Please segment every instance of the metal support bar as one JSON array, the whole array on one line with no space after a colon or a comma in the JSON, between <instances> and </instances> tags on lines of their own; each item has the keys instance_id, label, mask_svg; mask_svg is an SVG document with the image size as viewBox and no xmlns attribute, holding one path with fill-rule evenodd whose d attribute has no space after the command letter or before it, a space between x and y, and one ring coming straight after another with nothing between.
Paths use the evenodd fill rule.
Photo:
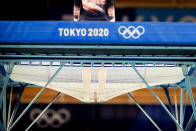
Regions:
<instances>
[{"instance_id":1,"label":"metal support bar","mask_svg":"<svg viewBox=\"0 0 196 131\"><path fill-rule=\"evenodd\" d=\"M2 111L3 115L2 113L3 119L3 125L6 130L6 113L7 115L6 110L6 93L7 87L10 77L10 75L13 69L14 65L13 63L10 63L8 69L4 83L2 93L1 91L0 104L0 108L1 110L3 104L3 113Z\"/></svg>"},{"instance_id":2,"label":"metal support bar","mask_svg":"<svg viewBox=\"0 0 196 131\"><path fill-rule=\"evenodd\" d=\"M9 130L11 130L23 116L28 110L37 99L46 88L55 77L63 67L65 65L63 64L62 63L58 69L48 81L45 85L35 97L29 104L25 109L16 120L10 127Z\"/></svg>"},{"instance_id":3,"label":"metal support bar","mask_svg":"<svg viewBox=\"0 0 196 131\"><path fill-rule=\"evenodd\" d=\"M60 91L52 100L48 105L39 115L28 127L25 131L28 131L33 125L45 112L54 102L59 96L61 93Z\"/></svg>"},{"instance_id":4,"label":"metal support bar","mask_svg":"<svg viewBox=\"0 0 196 131\"><path fill-rule=\"evenodd\" d=\"M188 50L186 51L192 50L196 50L196 47L194 46L186 46L188 47L182 46L157 46L159 45L153 46L124 46L114 45L116 46L106 45L101 45L97 46L93 45L82 45L84 46L76 45L73 46L69 45L47 45L47 47L44 45L36 45L32 44L24 45L20 45L20 46L16 44L10 44L12 45L6 44L2 44L1 43L0 48L5 49L9 48L16 49L16 48L18 49L22 48L23 49L27 49L31 48L32 49L42 48L55 49L53 48L58 49L109 49L107 50L112 49L152 49L159 50L157 49L162 50Z\"/></svg>"},{"instance_id":5,"label":"metal support bar","mask_svg":"<svg viewBox=\"0 0 196 131\"><path fill-rule=\"evenodd\" d=\"M190 131L192 126L193 126L194 121L195 123L194 116L194 115L193 112L188 123L185 129L185 131Z\"/></svg>"},{"instance_id":6,"label":"metal support bar","mask_svg":"<svg viewBox=\"0 0 196 131\"><path fill-rule=\"evenodd\" d=\"M163 87L163 89L167 98L169 105L169 107L173 116L175 116L175 114L171 101L168 89L169 88Z\"/></svg>"},{"instance_id":7,"label":"metal support bar","mask_svg":"<svg viewBox=\"0 0 196 131\"><path fill-rule=\"evenodd\" d=\"M22 85L21 89L20 89L18 97L14 108L9 122L7 128L8 126L7 130L9 128L12 123L14 119L19 106L22 95L26 86L27 85Z\"/></svg>"},{"instance_id":8,"label":"metal support bar","mask_svg":"<svg viewBox=\"0 0 196 131\"><path fill-rule=\"evenodd\" d=\"M183 65L185 66L182 66L182 70L185 78L185 83L189 92L189 94L191 102L192 107L195 120L196 120L196 113L195 102L191 88L190 78L189 78L187 66Z\"/></svg>"},{"instance_id":9,"label":"metal support bar","mask_svg":"<svg viewBox=\"0 0 196 131\"><path fill-rule=\"evenodd\" d=\"M183 114L183 110L184 96L184 90L185 89L181 88L181 92L180 105L180 124L182 128L183 126L183 121L184 117Z\"/></svg>"},{"instance_id":10,"label":"metal support bar","mask_svg":"<svg viewBox=\"0 0 196 131\"><path fill-rule=\"evenodd\" d=\"M146 116L158 130L161 131L161 130L158 126L152 119L143 109L135 99L129 92L128 95L138 107Z\"/></svg>"},{"instance_id":11,"label":"metal support bar","mask_svg":"<svg viewBox=\"0 0 196 131\"><path fill-rule=\"evenodd\" d=\"M178 123L179 123L179 119L178 114L179 116L178 109L178 105L177 100L176 89L174 87L174 94L175 108L175 116ZM177 131L178 131L179 128L177 126Z\"/></svg>"},{"instance_id":12,"label":"metal support bar","mask_svg":"<svg viewBox=\"0 0 196 131\"><path fill-rule=\"evenodd\" d=\"M11 86L10 94L9 103L8 113L7 122L7 127L8 127L10 119L10 115L12 106L12 98L13 90L13 86Z\"/></svg>"},{"instance_id":13,"label":"metal support bar","mask_svg":"<svg viewBox=\"0 0 196 131\"><path fill-rule=\"evenodd\" d=\"M1 110L3 99L4 95L5 97L7 86L9 81L10 75L14 66L14 64L12 63L10 63L8 69L4 83L3 87L0 98L0 108Z\"/></svg>"},{"instance_id":14,"label":"metal support bar","mask_svg":"<svg viewBox=\"0 0 196 131\"><path fill-rule=\"evenodd\" d=\"M174 57L167 56L163 57L159 56L140 56L142 55L136 56L123 56L125 55L119 56L114 56L116 55L110 56L103 55L97 56L79 56L77 55L73 56L69 56L51 55L41 55L43 54L37 55L31 55L25 54L27 55L0 55L0 62L4 63L5 62L19 62L17 63L29 61L30 62L40 61L55 62L87 62L85 61L92 62L107 62L111 63L113 62L118 63L131 62L135 64L138 63L147 63L145 64L152 63L171 64L181 65L182 64L196 64L195 59L195 57L180 57L172 56Z\"/></svg>"},{"instance_id":15,"label":"metal support bar","mask_svg":"<svg viewBox=\"0 0 196 131\"><path fill-rule=\"evenodd\" d=\"M175 109L176 119L178 122L179 124L178 111L178 107L177 100L176 89L174 87L174 92L175 104Z\"/></svg>"},{"instance_id":16,"label":"metal support bar","mask_svg":"<svg viewBox=\"0 0 196 131\"><path fill-rule=\"evenodd\" d=\"M183 129L176 120L173 116L169 111L167 108L155 93L145 80L135 67L135 65L132 65L132 67L140 78L151 92L159 102L162 107L164 108L167 113L178 127L179 127L180 130L183 131Z\"/></svg>"},{"instance_id":17,"label":"metal support bar","mask_svg":"<svg viewBox=\"0 0 196 131\"><path fill-rule=\"evenodd\" d=\"M3 125L6 130L7 123L5 122L7 122L6 119L7 115L6 117L7 113L6 108L6 94L5 92L3 99L3 113L2 111L3 115L2 114L3 118Z\"/></svg>"}]
</instances>

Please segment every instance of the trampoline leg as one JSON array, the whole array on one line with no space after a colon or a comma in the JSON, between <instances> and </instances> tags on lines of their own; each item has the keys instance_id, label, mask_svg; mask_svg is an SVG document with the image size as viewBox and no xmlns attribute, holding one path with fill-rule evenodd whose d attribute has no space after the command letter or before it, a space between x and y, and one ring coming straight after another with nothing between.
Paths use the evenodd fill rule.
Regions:
<instances>
[{"instance_id":1,"label":"trampoline leg","mask_svg":"<svg viewBox=\"0 0 196 131\"><path fill-rule=\"evenodd\" d=\"M128 95L138 107L146 116L158 130L161 131L161 130L158 126L152 119L143 109L135 99L129 92Z\"/></svg>"},{"instance_id":2,"label":"trampoline leg","mask_svg":"<svg viewBox=\"0 0 196 131\"><path fill-rule=\"evenodd\" d=\"M178 110L178 105L177 101L176 88L174 88L174 92L175 104L175 113L177 122L179 123L179 122L178 113L179 115Z\"/></svg>"},{"instance_id":3,"label":"trampoline leg","mask_svg":"<svg viewBox=\"0 0 196 131\"><path fill-rule=\"evenodd\" d=\"M173 116L175 116L174 109L173 109L170 97L168 89L169 88L163 87L163 89L167 98L171 112Z\"/></svg>"},{"instance_id":4,"label":"trampoline leg","mask_svg":"<svg viewBox=\"0 0 196 131\"><path fill-rule=\"evenodd\" d=\"M15 106L11 115L10 121L9 122L7 128L8 129L12 123L14 119L19 106L22 95L26 86L27 85L22 85L22 86L19 93Z\"/></svg>"},{"instance_id":5,"label":"trampoline leg","mask_svg":"<svg viewBox=\"0 0 196 131\"><path fill-rule=\"evenodd\" d=\"M181 98L180 103L180 124L182 128L183 126L183 116L184 118L183 113L184 111L183 110L184 96L184 90L185 89L181 88L181 95L180 100Z\"/></svg>"},{"instance_id":6,"label":"trampoline leg","mask_svg":"<svg viewBox=\"0 0 196 131\"><path fill-rule=\"evenodd\" d=\"M155 93L145 80L135 67L135 65L132 65L132 67L135 71L136 73L144 83L151 92L159 102L160 104L164 109L170 117L174 122L176 125L177 126L178 126L181 131L183 131L183 129L179 124L174 117L169 111L167 108Z\"/></svg>"},{"instance_id":7,"label":"trampoline leg","mask_svg":"<svg viewBox=\"0 0 196 131\"><path fill-rule=\"evenodd\" d=\"M193 126L194 121L195 122L194 116L193 112L188 123L185 129L185 131L190 131L192 126Z\"/></svg>"},{"instance_id":8,"label":"trampoline leg","mask_svg":"<svg viewBox=\"0 0 196 131\"><path fill-rule=\"evenodd\" d=\"M11 86L10 94L9 103L8 113L7 122L7 127L8 127L10 119L10 115L12 106L12 98L13 90L13 86Z\"/></svg>"},{"instance_id":9,"label":"trampoline leg","mask_svg":"<svg viewBox=\"0 0 196 131\"><path fill-rule=\"evenodd\" d=\"M178 114L179 116L178 109L177 97L176 92L176 88L174 88L174 93L175 107L175 116L178 123L179 123L179 117ZM177 126L177 131L178 131L178 127Z\"/></svg>"},{"instance_id":10,"label":"trampoline leg","mask_svg":"<svg viewBox=\"0 0 196 131\"><path fill-rule=\"evenodd\" d=\"M55 77L60 71L63 67L64 65L65 64L61 64L61 65L58 69L48 81L45 85L35 97L29 104L25 109L16 120L10 127L9 130L11 130L23 116L28 110L37 99L45 89Z\"/></svg>"},{"instance_id":11,"label":"trampoline leg","mask_svg":"<svg viewBox=\"0 0 196 131\"><path fill-rule=\"evenodd\" d=\"M3 115L2 114L3 118L3 125L6 130L6 124L7 126L6 121L7 123L6 117L7 113L6 108L6 93L3 98L3 113L2 111Z\"/></svg>"},{"instance_id":12,"label":"trampoline leg","mask_svg":"<svg viewBox=\"0 0 196 131\"><path fill-rule=\"evenodd\" d=\"M192 107L195 120L196 120L196 112L195 103L192 91L191 89L190 78L189 78L187 66L183 66L182 69L185 79L185 83L187 88L188 89L191 102Z\"/></svg>"},{"instance_id":13,"label":"trampoline leg","mask_svg":"<svg viewBox=\"0 0 196 131\"><path fill-rule=\"evenodd\" d=\"M1 94L0 99L0 108L1 110L3 100L6 94L6 92L7 86L9 81L10 75L14 66L14 64L12 63L10 63L8 69L4 83Z\"/></svg>"},{"instance_id":14,"label":"trampoline leg","mask_svg":"<svg viewBox=\"0 0 196 131\"><path fill-rule=\"evenodd\" d=\"M3 125L6 130L6 113L7 115L6 110L6 93L8 82L9 84L10 75L14 66L14 64L12 63L10 63L8 69L5 80L3 86L3 87L0 98L0 109L1 109L3 105L3 113L2 111L3 115L2 113L3 119Z\"/></svg>"},{"instance_id":15,"label":"trampoline leg","mask_svg":"<svg viewBox=\"0 0 196 131\"><path fill-rule=\"evenodd\" d=\"M33 125L45 112L54 102L59 96L61 93L60 91L52 100L48 105L39 115L28 127L25 131L28 131Z\"/></svg>"}]
</instances>

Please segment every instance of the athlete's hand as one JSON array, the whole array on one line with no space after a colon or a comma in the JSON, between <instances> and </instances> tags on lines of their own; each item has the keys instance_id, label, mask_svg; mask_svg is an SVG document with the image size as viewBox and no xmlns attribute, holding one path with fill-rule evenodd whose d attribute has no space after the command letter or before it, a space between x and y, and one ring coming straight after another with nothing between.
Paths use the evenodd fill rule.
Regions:
<instances>
[{"instance_id":1,"label":"athlete's hand","mask_svg":"<svg viewBox=\"0 0 196 131\"><path fill-rule=\"evenodd\" d=\"M75 23L76 22L80 20L79 19L74 18Z\"/></svg>"},{"instance_id":2,"label":"athlete's hand","mask_svg":"<svg viewBox=\"0 0 196 131\"><path fill-rule=\"evenodd\" d=\"M115 22L115 18L113 18L108 21L112 22Z\"/></svg>"}]
</instances>

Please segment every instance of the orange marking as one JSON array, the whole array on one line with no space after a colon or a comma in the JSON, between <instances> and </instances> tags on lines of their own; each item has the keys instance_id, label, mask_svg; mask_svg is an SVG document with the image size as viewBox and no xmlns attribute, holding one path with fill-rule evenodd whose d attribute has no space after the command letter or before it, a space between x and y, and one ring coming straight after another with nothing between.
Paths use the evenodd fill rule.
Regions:
<instances>
[{"instance_id":1,"label":"orange marking","mask_svg":"<svg viewBox=\"0 0 196 131\"><path fill-rule=\"evenodd\" d=\"M95 90L94 95L94 102L97 102L97 94Z\"/></svg>"}]
</instances>

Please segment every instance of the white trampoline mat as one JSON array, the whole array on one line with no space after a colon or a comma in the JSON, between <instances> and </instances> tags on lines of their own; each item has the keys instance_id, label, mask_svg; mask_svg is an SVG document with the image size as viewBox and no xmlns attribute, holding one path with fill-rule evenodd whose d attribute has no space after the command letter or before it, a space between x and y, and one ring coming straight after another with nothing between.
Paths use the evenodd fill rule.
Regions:
<instances>
[{"instance_id":1,"label":"white trampoline mat","mask_svg":"<svg viewBox=\"0 0 196 131\"><path fill-rule=\"evenodd\" d=\"M131 67L63 67L62 69L48 86L47 88L53 89L69 95L78 99L84 102L103 102L125 93L144 88L146 88L145 84L144 84ZM44 86L51 77L57 70L60 66L39 66L19 65L15 65L13 71L11 75L11 79L15 81L38 85L39 86ZM182 71L180 67L138 67L137 69L148 83L150 86L154 86L163 84L174 83L181 81L184 77Z\"/></svg>"}]
</instances>

